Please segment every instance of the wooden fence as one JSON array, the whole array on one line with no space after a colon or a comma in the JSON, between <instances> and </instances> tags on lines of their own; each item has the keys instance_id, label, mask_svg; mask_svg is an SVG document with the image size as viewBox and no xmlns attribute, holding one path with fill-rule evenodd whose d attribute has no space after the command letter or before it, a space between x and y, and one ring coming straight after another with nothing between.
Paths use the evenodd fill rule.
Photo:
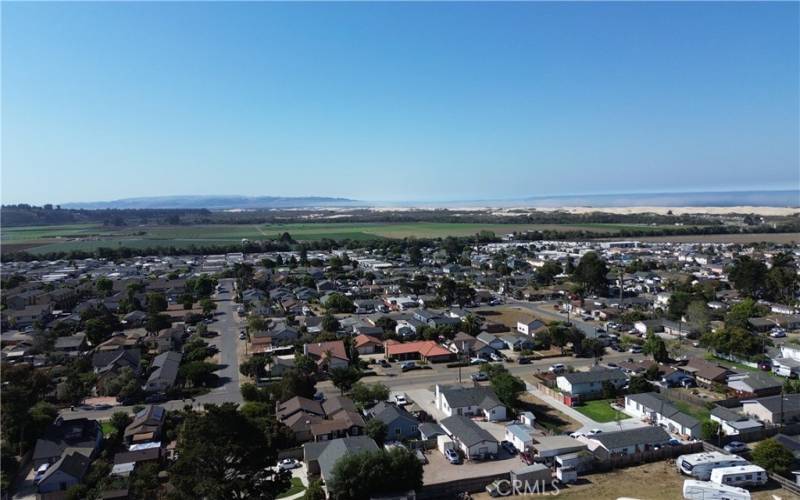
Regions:
<instances>
[{"instance_id":1,"label":"wooden fence","mask_svg":"<svg viewBox=\"0 0 800 500\"><path fill-rule=\"evenodd\" d=\"M603 460L595 460L593 463L593 472L606 472L613 469L624 468L657 461L672 459L684 454L696 453L703 451L703 443L696 442L678 446L665 446L657 450L649 450L626 455L613 455Z\"/></svg>"},{"instance_id":2,"label":"wooden fence","mask_svg":"<svg viewBox=\"0 0 800 500\"><path fill-rule=\"evenodd\" d=\"M510 480L510 472L503 472L484 476L463 478L451 481L424 485L419 491L417 495L417 500L423 500L444 499L451 500L457 497L459 493L467 492L474 493L484 491L487 485L496 480Z\"/></svg>"}]
</instances>

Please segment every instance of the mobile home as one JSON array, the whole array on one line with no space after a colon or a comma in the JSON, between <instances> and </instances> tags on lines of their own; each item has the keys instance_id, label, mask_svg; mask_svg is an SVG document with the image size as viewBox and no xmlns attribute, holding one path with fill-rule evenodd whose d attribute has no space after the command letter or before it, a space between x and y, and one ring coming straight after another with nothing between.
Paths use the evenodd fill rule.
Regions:
<instances>
[{"instance_id":1,"label":"mobile home","mask_svg":"<svg viewBox=\"0 0 800 500\"><path fill-rule=\"evenodd\" d=\"M716 484L734 486L756 486L765 484L769 478L767 472L763 468L756 465L739 466L716 468L711 472L710 481Z\"/></svg>"},{"instance_id":2,"label":"mobile home","mask_svg":"<svg viewBox=\"0 0 800 500\"><path fill-rule=\"evenodd\" d=\"M708 481L711 476L712 471L717 468L740 466L749 465L748 461L738 456L719 452L703 452L692 454L679 456L676 462L678 470L682 473L703 481Z\"/></svg>"},{"instance_id":3,"label":"mobile home","mask_svg":"<svg viewBox=\"0 0 800 500\"><path fill-rule=\"evenodd\" d=\"M751 494L745 489L732 486L721 485L705 481L689 480L685 480L683 488L683 498L687 500L751 500Z\"/></svg>"}]
</instances>

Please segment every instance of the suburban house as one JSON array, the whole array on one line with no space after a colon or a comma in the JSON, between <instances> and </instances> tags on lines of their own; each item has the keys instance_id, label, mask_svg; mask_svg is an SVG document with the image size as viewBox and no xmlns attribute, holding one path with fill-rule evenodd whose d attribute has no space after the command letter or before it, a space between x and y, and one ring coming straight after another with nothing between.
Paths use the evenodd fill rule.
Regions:
<instances>
[{"instance_id":1,"label":"suburban house","mask_svg":"<svg viewBox=\"0 0 800 500\"><path fill-rule=\"evenodd\" d=\"M762 372L749 372L741 374L733 374L728 377L727 382L728 388L739 398L755 398L773 395L780 393L783 385L779 379Z\"/></svg>"},{"instance_id":2,"label":"suburban house","mask_svg":"<svg viewBox=\"0 0 800 500\"><path fill-rule=\"evenodd\" d=\"M453 353L443 347L434 341L430 340L420 341L401 343L394 341L388 341L384 342L384 348L385 356L391 360L414 360L418 359L431 362L445 362L452 359Z\"/></svg>"},{"instance_id":3,"label":"suburban house","mask_svg":"<svg viewBox=\"0 0 800 500\"><path fill-rule=\"evenodd\" d=\"M448 416L459 415L471 416L476 415L482 416L489 421L501 421L506 419L506 407L501 403L492 389L487 387L449 387L436 385L435 399L436 407Z\"/></svg>"},{"instance_id":4,"label":"suburban house","mask_svg":"<svg viewBox=\"0 0 800 500\"><path fill-rule=\"evenodd\" d=\"M354 338L354 346L360 355L373 354L383 350L383 343L373 336L361 334Z\"/></svg>"},{"instance_id":5,"label":"suburban house","mask_svg":"<svg viewBox=\"0 0 800 500\"><path fill-rule=\"evenodd\" d=\"M44 464L52 464L59 460L67 449L78 452L87 457L92 458L99 450L102 438L102 432L98 421L83 418L68 420L59 417L46 429L44 435L36 443L32 456L33 466L37 468Z\"/></svg>"},{"instance_id":6,"label":"suburban house","mask_svg":"<svg viewBox=\"0 0 800 500\"><path fill-rule=\"evenodd\" d=\"M556 378L557 387L568 397L570 405L576 399L586 399L603 394L603 384L609 383L618 389L627 384L628 378L622 370L618 369L611 369L599 367L594 367L588 371L569 373L561 375Z\"/></svg>"},{"instance_id":7,"label":"suburban house","mask_svg":"<svg viewBox=\"0 0 800 500\"><path fill-rule=\"evenodd\" d=\"M77 451L71 451L64 454L54 463L48 467L37 484L37 489L40 494L54 493L66 490L75 485L79 484L85 475L90 465L91 459L85 455Z\"/></svg>"},{"instance_id":8,"label":"suburban house","mask_svg":"<svg viewBox=\"0 0 800 500\"><path fill-rule=\"evenodd\" d=\"M148 378L143 388L146 392L157 393L162 393L173 387L177 377L180 364L182 357L181 353L173 351L169 351L158 355L153 360L152 365L154 369Z\"/></svg>"},{"instance_id":9,"label":"suburban house","mask_svg":"<svg viewBox=\"0 0 800 500\"><path fill-rule=\"evenodd\" d=\"M732 372L726 368L717 365L700 358L694 357L689 359L688 363L679 369L684 372L695 377L698 384L708 387L714 384L725 384L727 378Z\"/></svg>"},{"instance_id":10,"label":"suburban house","mask_svg":"<svg viewBox=\"0 0 800 500\"><path fill-rule=\"evenodd\" d=\"M386 439L389 441L400 441L415 438L419 436L419 420L403 408L386 402L379 402L368 411L372 418L382 421L387 426L387 435Z\"/></svg>"},{"instance_id":11,"label":"suburban house","mask_svg":"<svg viewBox=\"0 0 800 500\"><path fill-rule=\"evenodd\" d=\"M469 418L462 415L453 415L440 421L440 426L452 440L456 448L460 450L464 455L470 459L482 459L497 455L499 444L492 434L479 426Z\"/></svg>"},{"instance_id":12,"label":"suburban house","mask_svg":"<svg viewBox=\"0 0 800 500\"><path fill-rule=\"evenodd\" d=\"M597 434L584 437L591 452L601 460L609 458L615 455L627 455L650 450L657 446L664 446L670 442L670 435L657 425L637 428Z\"/></svg>"},{"instance_id":13,"label":"suburban house","mask_svg":"<svg viewBox=\"0 0 800 500\"><path fill-rule=\"evenodd\" d=\"M155 405L150 405L139 411L134 417L131 423L125 428L124 435L124 439L127 444L133 444L160 440L166 417L166 413L163 407Z\"/></svg>"},{"instance_id":14,"label":"suburban house","mask_svg":"<svg viewBox=\"0 0 800 500\"><path fill-rule=\"evenodd\" d=\"M303 353L313 358L321 369L331 370L337 368L346 368L349 364L349 358L342 340L306 344L303 347Z\"/></svg>"},{"instance_id":15,"label":"suburban house","mask_svg":"<svg viewBox=\"0 0 800 500\"><path fill-rule=\"evenodd\" d=\"M448 347L450 351L456 354L468 354L472 352L477 341L476 338L463 332L458 332L449 344Z\"/></svg>"},{"instance_id":16,"label":"suburban house","mask_svg":"<svg viewBox=\"0 0 800 500\"><path fill-rule=\"evenodd\" d=\"M728 408L723 407L716 404L710 413L710 420L715 421L719 424L724 435L737 435L762 429L765 426L759 422Z\"/></svg>"},{"instance_id":17,"label":"suburban house","mask_svg":"<svg viewBox=\"0 0 800 500\"><path fill-rule=\"evenodd\" d=\"M327 441L307 443L303 444L303 460L307 466L308 470L308 474L310 478L319 476L325 483L331 479L334 466L339 459L349 454L353 454L365 451L378 451L379 449L375 441L367 436L354 436Z\"/></svg>"},{"instance_id":18,"label":"suburban house","mask_svg":"<svg viewBox=\"0 0 800 500\"><path fill-rule=\"evenodd\" d=\"M477 336L477 340L482 343L490 347L494 350L500 350L506 348L506 344L500 339L497 336L490 333L482 332Z\"/></svg>"},{"instance_id":19,"label":"suburban house","mask_svg":"<svg viewBox=\"0 0 800 500\"><path fill-rule=\"evenodd\" d=\"M424 440L433 439L437 438L439 436L444 436L446 435L443 429L438 424L430 422L422 422L419 426L420 437Z\"/></svg>"},{"instance_id":20,"label":"suburban house","mask_svg":"<svg viewBox=\"0 0 800 500\"><path fill-rule=\"evenodd\" d=\"M532 336L547 327L542 321L538 320L532 320L527 322L519 321L517 323L517 331L523 335Z\"/></svg>"},{"instance_id":21,"label":"suburban house","mask_svg":"<svg viewBox=\"0 0 800 500\"><path fill-rule=\"evenodd\" d=\"M54 350L69 356L76 356L86 349L86 336L85 332L80 332L69 336L62 336L57 338L54 345Z\"/></svg>"},{"instance_id":22,"label":"suburban house","mask_svg":"<svg viewBox=\"0 0 800 500\"><path fill-rule=\"evenodd\" d=\"M772 358L773 372L779 375L787 377L800 375L800 348L796 348L785 344L780 347L781 356Z\"/></svg>"},{"instance_id":23,"label":"suburban house","mask_svg":"<svg viewBox=\"0 0 800 500\"><path fill-rule=\"evenodd\" d=\"M701 422L689 415L680 411L668 400L663 396L654 392L626 395L624 410L627 414L652 424L666 429L671 433L699 439L701 431Z\"/></svg>"},{"instance_id":24,"label":"suburban house","mask_svg":"<svg viewBox=\"0 0 800 500\"><path fill-rule=\"evenodd\" d=\"M742 410L744 414L754 417L760 421L766 423L773 424L791 423L800 420L800 394L784 394L749 400L742 400Z\"/></svg>"},{"instance_id":25,"label":"suburban house","mask_svg":"<svg viewBox=\"0 0 800 500\"><path fill-rule=\"evenodd\" d=\"M299 413L315 415L321 418L324 418L325 414L322 404L318 401L298 396L296 396L284 402L277 404L276 415L281 422L295 414Z\"/></svg>"}]
</instances>

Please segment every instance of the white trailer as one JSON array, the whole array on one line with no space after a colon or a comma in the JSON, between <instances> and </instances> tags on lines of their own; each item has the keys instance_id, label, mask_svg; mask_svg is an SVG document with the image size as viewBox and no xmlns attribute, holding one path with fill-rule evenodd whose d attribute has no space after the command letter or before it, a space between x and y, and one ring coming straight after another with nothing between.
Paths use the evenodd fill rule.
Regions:
<instances>
[{"instance_id":1,"label":"white trailer","mask_svg":"<svg viewBox=\"0 0 800 500\"><path fill-rule=\"evenodd\" d=\"M751 500L750 492L745 489L733 486L721 485L706 481L689 480L685 480L683 488L683 498L686 500Z\"/></svg>"},{"instance_id":2,"label":"white trailer","mask_svg":"<svg viewBox=\"0 0 800 500\"><path fill-rule=\"evenodd\" d=\"M757 486L765 484L769 478L765 469L756 465L739 466L716 468L712 471L710 478L711 482L722 485L737 486Z\"/></svg>"},{"instance_id":3,"label":"white trailer","mask_svg":"<svg viewBox=\"0 0 800 500\"><path fill-rule=\"evenodd\" d=\"M706 481L710 480L711 472L717 468L749 465L748 461L738 456L719 452L703 452L692 454L679 456L676 461L676 465L678 469L682 474L689 475L699 480Z\"/></svg>"}]
</instances>

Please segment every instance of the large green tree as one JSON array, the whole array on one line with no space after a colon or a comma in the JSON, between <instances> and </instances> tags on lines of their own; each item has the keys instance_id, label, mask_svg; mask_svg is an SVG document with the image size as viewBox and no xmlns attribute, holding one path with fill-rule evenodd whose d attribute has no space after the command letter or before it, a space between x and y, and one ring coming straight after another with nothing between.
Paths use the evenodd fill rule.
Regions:
<instances>
[{"instance_id":1,"label":"large green tree","mask_svg":"<svg viewBox=\"0 0 800 500\"><path fill-rule=\"evenodd\" d=\"M204 413L191 412L186 415L178 437L178 459L170 469L172 483L181 498L243 499L254 498L273 499L289 488L289 473L277 471L272 467L277 462L277 448L265 431L257 426L242 414L233 403L226 403L220 406L206 405Z\"/></svg>"},{"instance_id":2,"label":"large green tree","mask_svg":"<svg viewBox=\"0 0 800 500\"><path fill-rule=\"evenodd\" d=\"M794 459L793 453L773 438L769 438L761 442L755 446L752 452L752 456L753 462L770 472L786 475L790 470Z\"/></svg>"},{"instance_id":3,"label":"large green tree","mask_svg":"<svg viewBox=\"0 0 800 500\"><path fill-rule=\"evenodd\" d=\"M586 292L600 294L607 292L608 284L607 279L608 269L604 260L595 252L586 252L581 258L573 274L573 278Z\"/></svg>"},{"instance_id":4,"label":"large green tree","mask_svg":"<svg viewBox=\"0 0 800 500\"><path fill-rule=\"evenodd\" d=\"M369 451L345 455L336 462L328 488L331 499L336 500L367 500L372 497L395 492L404 493L410 490L419 490L422 486L422 463L409 451L402 448L394 448L389 451L385 450Z\"/></svg>"}]
</instances>

